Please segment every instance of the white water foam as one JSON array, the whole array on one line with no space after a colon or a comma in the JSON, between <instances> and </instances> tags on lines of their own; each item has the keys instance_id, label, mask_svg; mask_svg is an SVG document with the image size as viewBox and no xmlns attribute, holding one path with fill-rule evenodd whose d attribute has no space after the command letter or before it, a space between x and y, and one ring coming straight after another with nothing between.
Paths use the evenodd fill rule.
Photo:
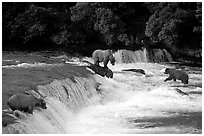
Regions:
<instances>
[{"instance_id":1,"label":"white water foam","mask_svg":"<svg viewBox=\"0 0 204 136\"><path fill-rule=\"evenodd\" d=\"M102 88L104 89L105 93L104 101L107 102L101 105L89 107L81 111L73 120L68 123L68 126L70 133L83 133L94 134L98 133L102 134L125 133L189 133L201 133L201 130L194 127L183 124L181 125L174 123L166 126L162 126L162 122L159 127L158 124L153 122L148 122L148 119L156 118L160 119L161 118L171 118L180 116L185 113L202 112L202 95L194 96L196 95L184 96L179 93L173 88L171 86L173 83L178 85L182 84L178 81L178 82L169 81L171 82L164 82L165 76L163 73L164 65L154 64L141 63L137 64L119 64L113 67L110 64L109 66L114 72L114 79L106 79L110 83L104 82ZM121 72L123 68L143 68L147 73L152 75L152 77L146 77L138 74ZM133 122L132 120L139 120L141 119L146 119L146 122L142 122L138 121L138 123ZM195 87L190 89L196 91L202 91ZM183 88L183 91L189 91L189 88Z\"/></svg>"},{"instance_id":2,"label":"white water foam","mask_svg":"<svg viewBox=\"0 0 204 136\"><path fill-rule=\"evenodd\" d=\"M47 98L46 99L47 105L47 109L45 110L40 110L42 109L36 110L35 109L33 115L26 114L21 112L19 112L20 116L20 119L19 119L17 124L12 124L11 127L19 131L16 133L26 133L30 134L34 133L38 134L38 133L42 134L63 133L68 133L65 128L68 119L69 121L74 115L70 111L64 104L60 102L55 99L49 97Z\"/></svg>"},{"instance_id":3,"label":"white water foam","mask_svg":"<svg viewBox=\"0 0 204 136\"><path fill-rule=\"evenodd\" d=\"M157 123L163 118L168 119L168 118L181 116L185 113L202 112L202 94L191 94L188 96L184 96L173 89L172 85L182 85L180 81L175 82L171 81L165 83L164 80L168 75L164 75L163 71L165 67L164 65L145 63L135 63L131 64L117 64L113 66L109 63L108 66L114 73L114 78L110 79L97 75L93 78L100 84L99 88L98 96L91 98L99 103L83 108L77 112L72 112L66 105L55 98L51 97L45 98L48 106L47 110L35 110L33 116L25 114L25 119L19 120L19 124L12 124L15 129L21 131L18 133L61 133L84 134L123 134L152 133L201 133L201 130L187 124L179 124L174 123L169 125L164 125L164 122ZM125 72L121 69L130 69L133 68L144 69L148 76L131 72ZM200 93L203 89L196 87L184 87L181 89L185 92L195 91ZM202 80L200 75L189 74L191 76L196 77L197 81ZM190 83L194 82L194 79L190 79ZM155 121L148 121L152 119L159 119ZM76 89L80 89L80 87L76 87ZM93 84L91 88L94 88Z\"/></svg>"},{"instance_id":4,"label":"white water foam","mask_svg":"<svg viewBox=\"0 0 204 136\"><path fill-rule=\"evenodd\" d=\"M40 63L37 62L33 64L29 63L22 63L15 65L11 65L7 66L6 64L6 66L2 66L2 68L11 68L22 67L26 68L35 67L39 67L52 66L57 66L62 64L54 64Z\"/></svg>"}]
</instances>

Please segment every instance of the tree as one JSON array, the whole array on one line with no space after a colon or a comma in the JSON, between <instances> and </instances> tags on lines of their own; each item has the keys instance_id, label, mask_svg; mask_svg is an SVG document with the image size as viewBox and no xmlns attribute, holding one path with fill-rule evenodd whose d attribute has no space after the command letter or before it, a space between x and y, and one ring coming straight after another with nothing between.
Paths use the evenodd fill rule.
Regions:
<instances>
[{"instance_id":1,"label":"tree","mask_svg":"<svg viewBox=\"0 0 204 136\"><path fill-rule=\"evenodd\" d=\"M8 36L3 38L4 40L2 41L12 41L12 44L15 43L20 47L23 45L32 45L37 48L40 44L39 48L42 48L48 46L52 44L56 44L60 43L60 45L64 45L62 40L68 40L71 38L69 37L64 37L63 33L67 32L71 29L67 30L65 29L68 29L71 23L70 16L70 12L69 7L73 6L73 2L72 4L68 3L33 3L3 3L4 12L3 15L3 32L8 34Z\"/></svg>"},{"instance_id":2,"label":"tree","mask_svg":"<svg viewBox=\"0 0 204 136\"><path fill-rule=\"evenodd\" d=\"M199 16L199 13L194 11L199 11L199 4L194 2L188 3L190 2L179 2L169 3L165 2L167 3L148 3L147 6L153 14L150 16L149 20L146 24L146 28L145 33L154 43L159 43L164 46L162 47L168 49L172 52L174 53L174 58L183 57L187 58L187 59L191 58L195 60L196 60L200 59L201 53L201 51L199 56L198 50L202 49L201 48L200 44L201 40L198 35L200 28L199 26L201 26L199 20L196 16Z\"/></svg>"},{"instance_id":3,"label":"tree","mask_svg":"<svg viewBox=\"0 0 204 136\"><path fill-rule=\"evenodd\" d=\"M16 38L21 39L22 43L26 43L32 40L33 39L43 37L43 39L49 40L49 39L52 35L54 33L59 29L61 20L60 21L59 14L54 9L50 8L39 7L33 4L31 4L27 10L22 14L20 14L16 17L14 22L13 23L12 22L10 27L12 28L11 35L12 38Z\"/></svg>"},{"instance_id":4,"label":"tree","mask_svg":"<svg viewBox=\"0 0 204 136\"><path fill-rule=\"evenodd\" d=\"M76 23L77 23L83 27L86 34L89 36L93 33L97 34L99 40L100 40L108 45L112 45L115 42L117 42L118 38L117 38L119 34L123 32L123 22L121 22L120 18L114 14L112 10L107 8L107 7L106 3L77 3L76 6L72 7L71 9L72 17L71 15L71 20Z\"/></svg>"},{"instance_id":5,"label":"tree","mask_svg":"<svg viewBox=\"0 0 204 136\"><path fill-rule=\"evenodd\" d=\"M145 32L146 36L150 37L153 42L160 42L162 43L169 48L173 49L171 50L175 50L178 48L182 48L190 41L187 41L192 39L191 37L193 34L193 29L196 23L195 15L192 12L195 7L195 3L190 3L192 4L186 3L153 3L155 4L150 4L150 6L152 10L150 11L154 12L152 16L150 16L149 20L146 25L146 29Z\"/></svg>"},{"instance_id":6,"label":"tree","mask_svg":"<svg viewBox=\"0 0 204 136\"><path fill-rule=\"evenodd\" d=\"M8 2L10 3L4 2L2 4L2 34L3 32L2 39L3 45L6 45L17 43L15 42L10 39L11 35L12 28L11 27L15 17L19 14L23 13L26 9L28 7L28 3L16 3ZM3 46L4 49L5 46Z\"/></svg>"}]
</instances>

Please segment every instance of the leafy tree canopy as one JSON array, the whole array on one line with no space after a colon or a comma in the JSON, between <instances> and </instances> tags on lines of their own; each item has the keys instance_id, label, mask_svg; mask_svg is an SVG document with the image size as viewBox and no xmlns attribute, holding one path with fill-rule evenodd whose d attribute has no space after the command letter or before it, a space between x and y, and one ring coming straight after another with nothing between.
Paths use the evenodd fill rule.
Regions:
<instances>
[{"instance_id":1,"label":"leafy tree canopy","mask_svg":"<svg viewBox=\"0 0 204 136\"><path fill-rule=\"evenodd\" d=\"M200 40L195 36L197 35L193 32L194 26L198 25L198 21L195 16L195 12L194 12L197 8L196 3L152 3L154 4L149 4L148 6L153 14L150 16L149 20L146 25L146 29L145 32L146 36L150 37L152 41L156 43L157 42L163 43L163 45L168 47L174 50L178 48L182 48L185 46L192 46L189 44L192 44L192 40L195 42Z\"/></svg>"},{"instance_id":2,"label":"leafy tree canopy","mask_svg":"<svg viewBox=\"0 0 204 136\"><path fill-rule=\"evenodd\" d=\"M61 2L57 3L53 2L3 2L2 5L3 12L2 17L3 23L2 27L3 35L3 49L13 48L17 49L32 48L59 48L64 47L69 50L75 48L77 52L80 50L92 52L96 48L111 48L116 49L121 48L138 49L143 46L155 48L157 44L161 48L165 48L176 54L185 50L192 49L199 50L199 54L201 54L202 28L202 2L120 2L80 2L76 3L66 2ZM193 54L194 52L186 54Z\"/></svg>"}]
</instances>

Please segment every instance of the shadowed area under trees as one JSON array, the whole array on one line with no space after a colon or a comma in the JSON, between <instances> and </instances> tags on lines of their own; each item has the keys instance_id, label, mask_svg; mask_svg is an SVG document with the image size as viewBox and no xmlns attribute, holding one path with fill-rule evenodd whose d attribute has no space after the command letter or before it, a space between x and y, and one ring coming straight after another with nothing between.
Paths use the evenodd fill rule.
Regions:
<instances>
[{"instance_id":1,"label":"shadowed area under trees","mask_svg":"<svg viewBox=\"0 0 204 136\"><path fill-rule=\"evenodd\" d=\"M52 2L34 2L2 2L2 16L3 50L24 50L28 51L49 50L63 50L69 53L72 52L78 52L89 57L96 48L105 49L109 48L114 50L121 49L125 49L136 50L145 47L151 50L155 48L167 49L172 55L175 61L186 61L201 62L202 56L202 3L200 2L153 2L119 2L115 3L109 2L90 2L86 3L82 2L79 3L65 2L56 3Z\"/></svg>"}]
</instances>

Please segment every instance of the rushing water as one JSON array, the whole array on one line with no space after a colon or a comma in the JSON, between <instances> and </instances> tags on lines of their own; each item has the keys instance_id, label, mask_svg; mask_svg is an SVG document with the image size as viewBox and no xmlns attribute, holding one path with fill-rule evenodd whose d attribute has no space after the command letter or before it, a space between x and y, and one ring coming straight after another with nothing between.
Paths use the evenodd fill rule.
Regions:
<instances>
[{"instance_id":1,"label":"rushing water","mask_svg":"<svg viewBox=\"0 0 204 136\"><path fill-rule=\"evenodd\" d=\"M144 48L141 50L132 51L130 50L117 50L119 51L115 52L114 56L115 56L117 62L120 63L136 63L141 62L139 63L150 62L169 62L173 61L171 54L165 49L155 49L151 50Z\"/></svg>"},{"instance_id":2,"label":"rushing water","mask_svg":"<svg viewBox=\"0 0 204 136\"><path fill-rule=\"evenodd\" d=\"M17 119L17 123L11 124L3 128L3 133L59 133L82 134L129 134L148 133L152 134L159 133L163 133L167 134L174 133L202 133L202 73L200 68L194 69L187 67L185 68L189 74L189 85L184 85L179 81L172 81L164 82L164 79L169 76L164 74L164 68L173 66L164 65L153 63L139 63L129 63L131 64L118 63L114 66L109 64L108 67L113 71L114 75L113 79L109 79L98 75L92 75L88 78L82 77L78 77L62 79L57 79L48 84L42 85L38 85L38 90L42 96L46 96L47 108L46 110L38 109L34 110L34 114L32 115L21 112L18 112L20 117ZM42 63L26 63L22 64L18 64L6 65L3 66L3 74L5 69L13 69L17 70L21 67L26 69L46 67L46 69L53 67L57 67L57 63L52 64ZM146 76L139 73L121 71L124 69L141 69L145 70ZM76 58L66 62L81 66L85 65ZM176 91L176 88L178 88L189 95L184 95ZM90 61L92 61L91 58L83 58ZM62 67L67 65L61 63Z\"/></svg>"}]
</instances>

